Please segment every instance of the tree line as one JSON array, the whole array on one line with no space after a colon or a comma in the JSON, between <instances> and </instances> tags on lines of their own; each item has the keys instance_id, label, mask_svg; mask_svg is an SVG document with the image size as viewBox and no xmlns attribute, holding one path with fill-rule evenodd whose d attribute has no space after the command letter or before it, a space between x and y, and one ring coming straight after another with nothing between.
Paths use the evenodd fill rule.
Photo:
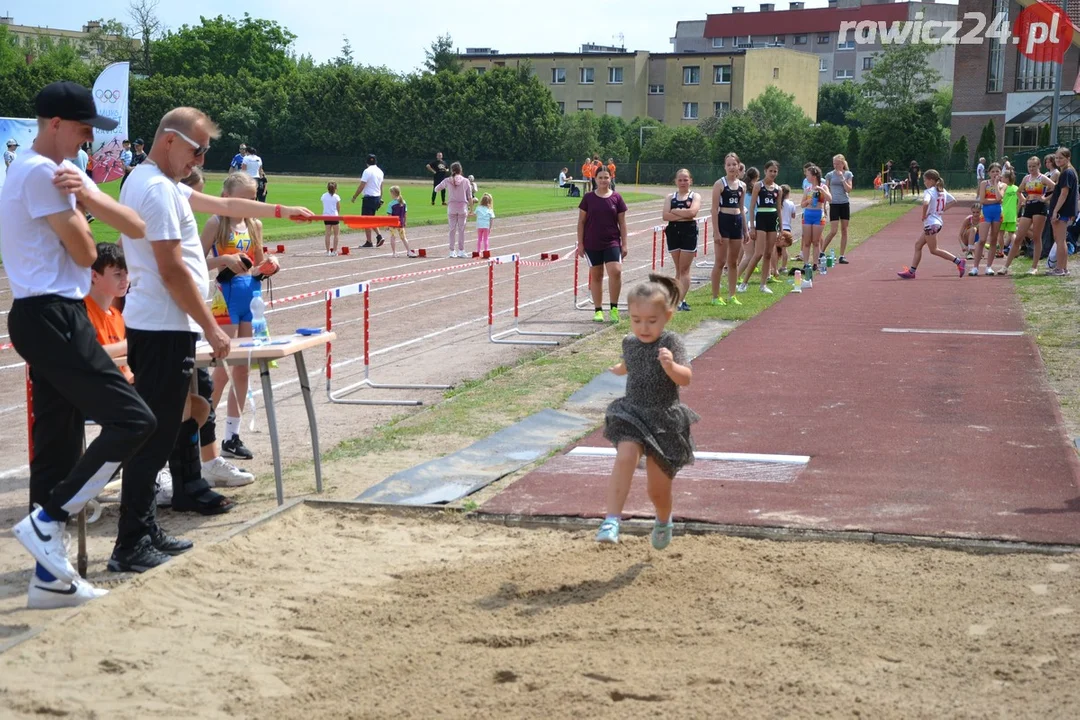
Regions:
<instances>
[{"instance_id":1,"label":"tree line","mask_svg":"<svg viewBox=\"0 0 1080 720\"><path fill-rule=\"evenodd\" d=\"M439 37L428 50L426 68L407 74L356 64L347 39L336 58L321 64L291 51L295 36L275 22L256 18L201 17L198 24L164 31L154 15L155 0L133 0L130 26L110 19L87 40L94 50L87 62L81 48L47 40L20 45L0 25L0 115L31 117L33 95L47 83L66 78L90 86L104 64L122 59L132 62L129 134L151 137L159 119L169 108L187 104L201 108L220 124L224 136L208 154L207 167L224 169L240 141L253 145L277 172L358 173L368 152L376 153L385 169L396 174L418 174L436 150L486 169L487 177L550 177L564 163L574 172L584 158L596 152L620 165L642 163L646 181L667 181L675 165L691 165L715 174L727 152L734 150L750 165L774 159L792 171L809 161L829 168L832 155L842 151L868 184L867 172L890 160L903 167L914 158L923 168L963 169L970 163L966 137L951 148L947 142L952 93L932 90L940 75L925 62L933 48L925 45L893 45L878 55L861 83L825 84L820 90L817 122L807 116L791 97L772 86L742 109L676 129L648 118L625 119L585 112L561 115L546 85L527 67L494 69L482 75L463 71L448 36Z\"/></svg>"}]
</instances>

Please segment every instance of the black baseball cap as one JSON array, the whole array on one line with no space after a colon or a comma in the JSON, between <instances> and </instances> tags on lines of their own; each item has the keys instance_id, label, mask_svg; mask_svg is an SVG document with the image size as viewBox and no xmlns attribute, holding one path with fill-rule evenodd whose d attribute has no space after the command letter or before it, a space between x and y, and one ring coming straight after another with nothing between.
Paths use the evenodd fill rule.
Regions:
<instances>
[{"instance_id":1,"label":"black baseball cap","mask_svg":"<svg viewBox=\"0 0 1080 720\"><path fill-rule=\"evenodd\" d=\"M376 155L372 153L369 153L367 157L368 163L372 163L376 162Z\"/></svg>"},{"instance_id":2,"label":"black baseball cap","mask_svg":"<svg viewBox=\"0 0 1080 720\"><path fill-rule=\"evenodd\" d=\"M76 83L68 81L60 81L49 84L38 93L34 101L35 112L38 117L55 118L80 122L102 130L113 130L119 125L118 121L98 114L91 91Z\"/></svg>"},{"instance_id":3,"label":"black baseball cap","mask_svg":"<svg viewBox=\"0 0 1080 720\"><path fill-rule=\"evenodd\" d=\"M144 141L140 138L138 138L134 140L133 145L137 146L144 145Z\"/></svg>"}]
</instances>

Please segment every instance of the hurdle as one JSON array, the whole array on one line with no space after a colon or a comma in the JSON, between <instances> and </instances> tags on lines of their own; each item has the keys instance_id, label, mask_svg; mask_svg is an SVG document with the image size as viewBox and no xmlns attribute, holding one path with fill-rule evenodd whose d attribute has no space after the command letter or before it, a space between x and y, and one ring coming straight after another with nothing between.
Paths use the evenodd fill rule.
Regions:
<instances>
[{"instance_id":1,"label":"hurdle","mask_svg":"<svg viewBox=\"0 0 1080 720\"><path fill-rule=\"evenodd\" d=\"M424 405L422 400L374 399L346 399L346 396L366 388L376 390L448 390L450 385L378 383L370 378L370 291L371 281L332 289L325 292L326 308L326 331L332 330L332 307L333 299L357 295L363 295L363 348L364 376L362 380L335 391L332 388L332 344L329 340L326 344L326 363L325 367L327 398L333 404L380 406L415 406Z\"/></svg>"},{"instance_id":2,"label":"hurdle","mask_svg":"<svg viewBox=\"0 0 1080 720\"><path fill-rule=\"evenodd\" d=\"M556 254L553 259L543 259L539 261L522 261L517 253L491 258L488 264L488 337L490 342L498 344L541 345L551 346L558 345L559 340L524 339L516 340L506 339L512 336L537 337L578 337L581 333L549 331L530 331L521 329L519 323L520 285L520 266L524 264L532 266L546 266L559 261ZM495 333L493 328L494 322L494 266L509 263L514 264L514 294L513 309L514 321L512 328Z\"/></svg>"}]
</instances>

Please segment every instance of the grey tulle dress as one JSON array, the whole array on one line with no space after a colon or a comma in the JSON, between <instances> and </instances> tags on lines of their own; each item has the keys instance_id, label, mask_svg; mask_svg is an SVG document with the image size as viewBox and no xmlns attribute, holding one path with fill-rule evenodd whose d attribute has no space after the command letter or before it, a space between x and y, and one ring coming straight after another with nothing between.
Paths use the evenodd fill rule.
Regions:
<instances>
[{"instance_id":1,"label":"grey tulle dress","mask_svg":"<svg viewBox=\"0 0 1080 720\"><path fill-rule=\"evenodd\" d=\"M612 402L606 411L604 437L617 446L620 441L633 441L642 445L647 456L653 458L669 477L673 477L681 467L694 462L694 446L689 426L700 419L698 415L680 401L678 386L668 377L658 359L659 348L668 348L672 353L675 364L688 365L685 348L680 337L672 332L665 330L655 342L645 343L632 334L623 339L623 358L628 372L625 396Z\"/></svg>"}]
</instances>

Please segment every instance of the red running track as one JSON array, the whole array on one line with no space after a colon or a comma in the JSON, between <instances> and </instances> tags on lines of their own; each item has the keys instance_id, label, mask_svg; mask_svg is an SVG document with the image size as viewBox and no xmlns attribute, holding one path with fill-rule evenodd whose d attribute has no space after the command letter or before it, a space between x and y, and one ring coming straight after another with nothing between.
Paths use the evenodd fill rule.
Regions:
<instances>
[{"instance_id":1,"label":"red running track","mask_svg":"<svg viewBox=\"0 0 1080 720\"><path fill-rule=\"evenodd\" d=\"M703 418L693 429L698 450L809 455L810 462L793 480L764 482L697 473L676 479L675 511L677 519L743 525L862 531L1080 545L1080 465L1033 338L1020 336L889 334L882 328L1024 331L1023 311L1010 278L958 277L954 267L925 253L917 280L899 280L894 273L908 263L921 220L917 210L896 221L851 254L851 265L839 267L801 295L791 295L738 328L694 362L694 383L682 396ZM601 516L610 460L590 473L565 473L566 460L556 457L485 504L482 512L551 516ZM640 472L627 506L627 514L648 517L651 511ZM611 447L598 430L580 442L584 446ZM945 238L951 238L963 212L949 213Z\"/></svg>"}]
</instances>

